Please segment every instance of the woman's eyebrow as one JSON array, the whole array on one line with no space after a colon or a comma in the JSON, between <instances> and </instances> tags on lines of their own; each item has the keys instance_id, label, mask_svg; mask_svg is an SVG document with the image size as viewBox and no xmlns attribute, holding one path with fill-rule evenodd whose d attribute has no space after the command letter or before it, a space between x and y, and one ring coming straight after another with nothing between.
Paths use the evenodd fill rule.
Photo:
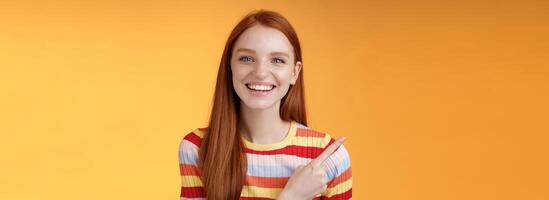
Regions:
<instances>
[{"instance_id":1,"label":"woman's eyebrow","mask_svg":"<svg viewBox=\"0 0 549 200\"><path fill-rule=\"evenodd\" d=\"M241 51L246 52L254 53L255 55L255 50L250 49L246 48L240 48L236 50L235 53L237 53ZM269 54L274 55L278 55L287 56L285 57L289 58L289 55L287 53L283 52L272 52Z\"/></svg>"},{"instance_id":2,"label":"woman's eyebrow","mask_svg":"<svg viewBox=\"0 0 549 200\"><path fill-rule=\"evenodd\" d=\"M281 55L286 57L289 58L288 54L284 52L271 52L271 55Z\"/></svg>"},{"instance_id":3,"label":"woman's eyebrow","mask_svg":"<svg viewBox=\"0 0 549 200\"><path fill-rule=\"evenodd\" d=\"M241 51L249 52L254 53L255 53L255 51L251 49L245 48L240 48L236 50L235 53L237 53Z\"/></svg>"}]
</instances>

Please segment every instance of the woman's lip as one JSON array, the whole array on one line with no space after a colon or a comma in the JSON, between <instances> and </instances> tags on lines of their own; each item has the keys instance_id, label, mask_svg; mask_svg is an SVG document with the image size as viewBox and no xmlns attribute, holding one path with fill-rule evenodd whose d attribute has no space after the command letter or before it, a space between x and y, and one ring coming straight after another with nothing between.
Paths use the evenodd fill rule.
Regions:
<instances>
[{"instance_id":1,"label":"woman's lip","mask_svg":"<svg viewBox=\"0 0 549 200\"><path fill-rule=\"evenodd\" d=\"M248 85L250 84L245 84L246 88L251 89L249 90L254 90ZM275 89L277 87L274 85L273 84L271 90L267 90L267 91L271 91Z\"/></svg>"},{"instance_id":2,"label":"woman's lip","mask_svg":"<svg viewBox=\"0 0 549 200\"><path fill-rule=\"evenodd\" d=\"M253 90L247 87L246 87L250 93L254 96L260 97L268 95L272 93L276 87L274 87L270 90L266 91L263 91Z\"/></svg>"},{"instance_id":3,"label":"woman's lip","mask_svg":"<svg viewBox=\"0 0 549 200\"><path fill-rule=\"evenodd\" d=\"M271 86L271 85L276 87L276 85L271 83L265 82L249 82L245 84L260 85Z\"/></svg>"}]
</instances>

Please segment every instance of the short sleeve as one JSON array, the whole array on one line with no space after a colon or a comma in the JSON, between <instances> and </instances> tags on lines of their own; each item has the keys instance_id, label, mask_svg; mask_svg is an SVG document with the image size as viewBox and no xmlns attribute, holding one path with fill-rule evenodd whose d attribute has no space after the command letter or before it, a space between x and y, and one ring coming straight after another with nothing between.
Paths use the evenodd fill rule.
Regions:
<instances>
[{"instance_id":1,"label":"short sleeve","mask_svg":"<svg viewBox=\"0 0 549 200\"><path fill-rule=\"evenodd\" d=\"M194 132L190 132L182 139L179 145L179 165L181 180L181 190L180 199L203 198L205 194L203 189L203 185L201 179L201 172L198 166L198 151L200 139Z\"/></svg>"},{"instance_id":2,"label":"short sleeve","mask_svg":"<svg viewBox=\"0 0 549 200\"><path fill-rule=\"evenodd\" d=\"M321 195L321 199L340 200L347 200L352 198L352 173L351 162L350 157L347 150L343 144L338 149L323 162L323 167L326 171L328 180L327 188ZM330 144L336 140L332 139L329 144Z\"/></svg>"}]
</instances>

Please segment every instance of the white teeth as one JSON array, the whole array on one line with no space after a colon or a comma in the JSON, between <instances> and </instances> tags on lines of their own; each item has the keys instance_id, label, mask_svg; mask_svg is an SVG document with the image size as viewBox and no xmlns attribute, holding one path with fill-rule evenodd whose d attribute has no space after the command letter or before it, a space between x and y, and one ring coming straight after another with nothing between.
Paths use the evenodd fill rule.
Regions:
<instances>
[{"instance_id":1,"label":"white teeth","mask_svg":"<svg viewBox=\"0 0 549 200\"><path fill-rule=\"evenodd\" d=\"M271 85L259 85L247 84L248 88L256 90L259 90L266 91L270 90L275 86Z\"/></svg>"}]
</instances>

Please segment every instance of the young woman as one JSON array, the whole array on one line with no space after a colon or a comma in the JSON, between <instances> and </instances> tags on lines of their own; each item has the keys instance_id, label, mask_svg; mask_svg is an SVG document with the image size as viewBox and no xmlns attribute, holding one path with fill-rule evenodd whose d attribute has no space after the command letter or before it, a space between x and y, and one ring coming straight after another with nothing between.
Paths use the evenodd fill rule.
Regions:
<instances>
[{"instance_id":1,"label":"young woman","mask_svg":"<svg viewBox=\"0 0 549 200\"><path fill-rule=\"evenodd\" d=\"M271 11L259 10L249 14L238 23L231 33L225 46L218 72L212 109L208 127L198 128L184 136L179 146L179 160L182 185L180 199L211 199L215 200L238 199L352 199L352 177L349 154L342 144L344 137L336 140L329 135L307 127L304 97L303 65L300 44L296 33L288 21L281 14Z\"/></svg>"}]
</instances>

